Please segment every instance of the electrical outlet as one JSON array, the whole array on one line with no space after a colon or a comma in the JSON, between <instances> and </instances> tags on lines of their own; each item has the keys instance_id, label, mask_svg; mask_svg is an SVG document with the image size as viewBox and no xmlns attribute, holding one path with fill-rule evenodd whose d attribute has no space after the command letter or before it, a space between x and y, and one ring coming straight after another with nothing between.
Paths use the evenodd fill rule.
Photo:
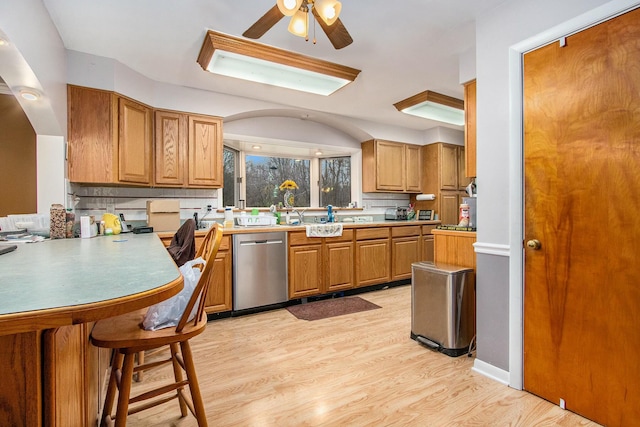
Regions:
<instances>
[{"instance_id":1,"label":"electrical outlet","mask_svg":"<svg viewBox=\"0 0 640 427\"><path fill-rule=\"evenodd\" d=\"M206 208L207 212L210 212L212 209L212 205L207 205Z\"/></svg>"}]
</instances>

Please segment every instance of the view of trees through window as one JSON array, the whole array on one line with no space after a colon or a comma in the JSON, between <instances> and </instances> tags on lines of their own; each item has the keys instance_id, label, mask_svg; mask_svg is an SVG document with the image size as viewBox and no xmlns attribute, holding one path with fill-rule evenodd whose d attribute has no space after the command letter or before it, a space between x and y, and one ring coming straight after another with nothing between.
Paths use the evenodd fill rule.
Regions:
<instances>
[{"instance_id":1,"label":"view of trees through window","mask_svg":"<svg viewBox=\"0 0 640 427\"><path fill-rule=\"evenodd\" d=\"M310 206L310 161L296 159L251 155L247 155L245 160L246 166L246 207L263 207L273 205L278 206L279 202L284 202L284 191L279 188L284 181L293 180L299 188L292 190L294 197L294 206L305 207Z\"/></svg>"},{"instance_id":2,"label":"view of trees through window","mask_svg":"<svg viewBox=\"0 0 640 427\"><path fill-rule=\"evenodd\" d=\"M223 206L237 206L241 187L237 180L237 176L245 176L244 183L246 199L245 207L267 207L273 205L277 206L284 201L285 190L280 190L280 185L287 180L293 180L299 188L292 191L294 195L294 206L300 207L319 206L323 207L330 205L337 207L347 207L351 201L351 156L314 159L296 159L246 154L245 160L245 172L238 170L241 152L225 146L224 151L224 173ZM313 192L319 195L319 200L311 200L311 177L313 169L313 176L319 176L319 192ZM319 167L318 171L314 170Z\"/></svg>"},{"instance_id":3,"label":"view of trees through window","mask_svg":"<svg viewBox=\"0 0 640 427\"><path fill-rule=\"evenodd\" d=\"M320 159L320 206L325 206L330 205L340 207L346 207L351 201L351 166L350 157L340 157L338 158L332 158Z\"/></svg>"}]
</instances>

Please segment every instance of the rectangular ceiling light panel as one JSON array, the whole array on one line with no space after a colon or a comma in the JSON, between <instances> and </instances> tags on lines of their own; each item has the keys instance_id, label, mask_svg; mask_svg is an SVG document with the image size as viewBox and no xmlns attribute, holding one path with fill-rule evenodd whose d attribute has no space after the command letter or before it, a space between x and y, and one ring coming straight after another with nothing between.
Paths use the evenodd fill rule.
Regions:
<instances>
[{"instance_id":1,"label":"rectangular ceiling light panel","mask_svg":"<svg viewBox=\"0 0 640 427\"><path fill-rule=\"evenodd\" d=\"M305 92L323 95L327 96L354 80L361 71L352 68L287 51L208 30L197 62L206 70L213 73Z\"/></svg>"},{"instance_id":2,"label":"rectangular ceiling light panel","mask_svg":"<svg viewBox=\"0 0 640 427\"><path fill-rule=\"evenodd\" d=\"M433 120L461 126L465 125L464 101L431 91L425 91L399 102L393 105L401 112L412 115Z\"/></svg>"}]
</instances>

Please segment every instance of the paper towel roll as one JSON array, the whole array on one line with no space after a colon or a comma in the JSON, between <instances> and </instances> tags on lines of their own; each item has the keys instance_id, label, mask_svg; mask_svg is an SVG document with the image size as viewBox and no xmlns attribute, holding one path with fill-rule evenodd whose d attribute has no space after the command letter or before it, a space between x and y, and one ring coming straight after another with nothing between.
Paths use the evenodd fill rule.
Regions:
<instances>
[{"instance_id":1,"label":"paper towel roll","mask_svg":"<svg viewBox=\"0 0 640 427\"><path fill-rule=\"evenodd\" d=\"M416 196L416 199L420 201L427 200L435 200L435 195L433 194L420 194Z\"/></svg>"},{"instance_id":2,"label":"paper towel roll","mask_svg":"<svg viewBox=\"0 0 640 427\"><path fill-rule=\"evenodd\" d=\"M81 216L80 220L81 230L81 238L90 238L91 236L91 226L90 217L85 215L86 216Z\"/></svg>"}]
</instances>

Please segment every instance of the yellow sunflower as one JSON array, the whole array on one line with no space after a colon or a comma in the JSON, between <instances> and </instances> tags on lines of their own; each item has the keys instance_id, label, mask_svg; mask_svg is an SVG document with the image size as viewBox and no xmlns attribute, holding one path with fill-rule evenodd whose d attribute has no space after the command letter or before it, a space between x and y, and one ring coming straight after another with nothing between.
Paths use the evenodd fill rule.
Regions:
<instances>
[{"instance_id":1,"label":"yellow sunflower","mask_svg":"<svg viewBox=\"0 0 640 427\"><path fill-rule=\"evenodd\" d=\"M299 188L295 181L291 180L285 180L279 187L279 188L281 191L286 190L297 189Z\"/></svg>"}]
</instances>

